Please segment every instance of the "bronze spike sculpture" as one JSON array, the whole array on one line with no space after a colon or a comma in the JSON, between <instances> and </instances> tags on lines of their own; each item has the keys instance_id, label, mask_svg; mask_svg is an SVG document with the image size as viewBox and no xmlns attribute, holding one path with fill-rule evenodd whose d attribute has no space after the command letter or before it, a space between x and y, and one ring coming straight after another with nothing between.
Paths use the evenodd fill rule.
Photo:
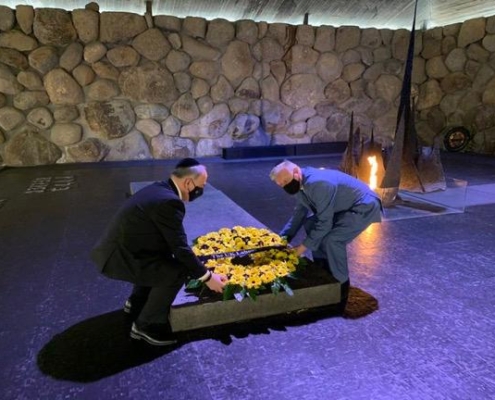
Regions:
<instances>
[{"instance_id":1,"label":"bronze spike sculpture","mask_svg":"<svg viewBox=\"0 0 495 400\"><path fill-rule=\"evenodd\" d=\"M427 192L447 188L440 159L438 142L431 147L423 147L418 144L414 118L414 106L411 102L411 87L412 69L414 54L416 17L418 0L416 0L403 81L399 106L393 146L385 151L385 161L382 156L380 146L374 143L373 130L371 134L371 140L363 144L359 128L354 131L353 124L353 114L351 114L351 124L348 145L339 169L368 183L370 174L370 167L366 161L370 155L376 155L378 184L376 190L380 195L384 206L391 206L398 196L399 189L416 192Z\"/></svg>"}]
</instances>

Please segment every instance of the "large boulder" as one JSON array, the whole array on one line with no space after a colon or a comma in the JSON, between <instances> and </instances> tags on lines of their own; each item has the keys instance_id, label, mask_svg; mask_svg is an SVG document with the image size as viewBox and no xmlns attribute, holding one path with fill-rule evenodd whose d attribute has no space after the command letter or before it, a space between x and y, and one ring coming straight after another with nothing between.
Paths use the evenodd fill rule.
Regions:
<instances>
[{"instance_id":1,"label":"large boulder","mask_svg":"<svg viewBox=\"0 0 495 400\"><path fill-rule=\"evenodd\" d=\"M295 109L305 106L313 106L324 99L324 85L321 79L314 75L310 74L297 74L292 76L284 82L281 88L281 100L287 105Z\"/></svg>"},{"instance_id":2,"label":"large boulder","mask_svg":"<svg viewBox=\"0 0 495 400\"><path fill-rule=\"evenodd\" d=\"M79 162L99 162L105 157L109 150L108 146L103 143L103 142L96 138L88 138L88 139L67 148L67 154L70 161L78 163Z\"/></svg>"},{"instance_id":3,"label":"large boulder","mask_svg":"<svg viewBox=\"0 0 495 400\"><path fill-rule=\"evenodd\" d=\"M228 135L232 138L234 147L245 146L265 146L270 144L271 136L262 129L260 125L260 120L258 116L243 113L236 116L228 128Z\"/></svg>"},{"instance_id":4,"label":"large boulder","mask_svg":"<svg viewBox=\"0 0 495 400\"><path fill-rule=\"evenodd\" d=\"M110 149L104 160L107 161L119 161L140 160L151 159L152 157L150 150L146 141L138 131L134 131L123 137L110 143Z\"/></svg>"},{"instance_id":5,"label":"large boulder","mask_svg":"<svg viewBox=\"0 0 495 400\"><path fill-rule=\"evenodd\" d=\"M122 137L131 131L135 123L135 114L130 104L124 100L112 100L114 101L94 102L87 104L84 110L87 121L92 130L100 134L106 139L113 139Z\"/></svg>"},{"instance_id":6,"label":"large boulder","mask_svg":"<svg viewBox=\"0 0 495 400\"><path fill-rule=\"evenodd\" d=\"M99 13L95 11L87 9L78 9L72 11L72 17L74 25L80 40L84 43L90 43L97 40L99 35Z\"/></svg>"},{"instance_id":7,"label":"large boulder","mask_svg":"<svg viewBox=\"0 0 495 400\"><path fill-rule=\"evenodd\" d=\"M44 75L48 72L54 69L59 63L59 58L57 54L57 50L51 46L42 46L31 52L28 57L29 61L29 65L37 71L42 75Z\"/></svg>"},{"instance_id":8,"label":"large boulder","mask_svg":"<svg viewBox=\"0 0 495 400\"><path fill-rule=\"evenodd\" d=\"M53 115L56 122L61 123L67 123L72 121L79 117L79 112L76 106L57 106L59 107L55 107Z\"/></svg>"},{"instance_id":9,"label":"large boulder","mask_svg":"<svg viewBox=\"0 0 495 400\"><path fill-rule=\"evenodd\" d=\"M37 8L35 11L33 29L35 37L43 44L59 47L64 47L75 41L77 37L76 31L72 23L72 20L69 12L61 9L49 8Z\"/></svg>"},{"instance_id":10,"label":"large boulder","mask_svg":"<svg viewBox=\"0 0 495 400\"><path fill-rule=\"evenodd\" d=\"M349 49L355 48L355 47L359 46L361 35L361 31L359 27L355 26L342 26L336 29L336 41L335 48L338 53L342 53Z\"/></svg>"},{"instance_id":11,"label":"large boulder","mask_svg":"<svg viewBox=\"0 0 495 400\"><path fill-rule=\"evenodd\" d=\"M316 71L321 79L326 82L330 82L340 77L343 69L343 64L339 57L332 53L322 53L316 65Z\"/></svg>"},{"instance_id":12,"label":"large boulder","mask_svg":"<svg viewBox=\"0 0 495 400\"><path fill-rule=\"evenodd\" d=\"M15 23L15 16L13 10L10 8L4 5L0 6L0 31L6 31L12 29Z\"/></svg>"},{"instance_id":13,"label":"large boulder","mask_svg":"<svg viewBox=\"0 0 495 400\"><path fill-rule=\"evenodd\" d=\"M218 18L213 20L209 22L206 35L206 41L213 46L218 47L222 47L226 45L231 42L235 35L235 29L233 23L227 20Z\"/></svg>"},{"instance_id":14,"label":"large boulder","mask_svg":"<svg viewBox=\"0 0 495 400\"><path fill-rule=\"evenodd\" d=\"M390 103L394 101L401 92L402 85L402 81L397 77L393 75L388 75L384 74L379 77L375 84L377 96L385 100Z\"/></svg>"},{"instance_id":15,"label":"large boulder","mask_svg":"<svg viewBox=\"0 0 495 400\"><path fill-rule=\"evenodd\" d=\"M60 66L67 71L71 71L77 66L78 66L82 59L83 55L83 48L81 44L77 42L74 42L67 47L64 51L60 58Z\"/></svg>"},{"instance_id":16,"label":"large boulder","mask_svg":"<svg viewBox=\"0 0 495 400\"><path fill-rule=\"evenodd\" d=\"M9 68L1 64L0 65L0 92L9 95L14 95L22 91L23 87L17 80L15 75L11 72Z\"/></svg>"},{"instance_id":17,"label":"large boulder","mask_svg":"<svg viewBox=\"0 0 495 400\"><path fill-rule=\"evenodd\" d=\"M135 49L130 46L121 45L111 49L106 53L106 56L113 66L120 68L125 67L134 66L138 64L140 58L139 54Z\"/></svg>"},{"instance_id":18,"label":"large boulder","mask_svg":"<svg viewBox=\"0 0 495 400\"><path fill-rule=\"evenodd\" d=\"M82 129L80 125L73 123L56 123L51 129L50 138L52 142L59 146L69 146L77 143L81 140L82 136Z\"/></svg>"},{"instance_id":19,"label":"large boulder","mask_svg":"<svg viewBox=\"0 0 495 400\"><path fill-rule=\"evenodd\" d=\"M416 107L418 111L433 107L440 104L444 94L440 85L437 80L428 80L420 86L417 107Z\"/></svg>"},{"instance_id":20,"label":"large boulder","mask_svg":"<svg viewBox=\"0 0 495 400\"><path fill-rule=\"evenodd\" d=\"M11 31L0 33L0 47L14 49L22 52L34 50L38 45L37 41L33 38L19 31L15 30L11 30Z\"/></svg>"},{"instance_id":21,"label":"large boulder","mask_svg":"<svg viewBox=\"0 0 495 400\"><path fill-rule=\"evenodd\" d=\"M229 44L221 62L222 64L222 69L224 74L234 87L236 87L246 78L252 75L254 64L250 52L249 46L247 43L240 41L234 41Z\"/></svg>"},{"instance_id":22,"label":"large boulder","mask_svg":"<svg viewBox=\"0 0 495 400\"><path fill-rule=\"evenodd\" d=\"M29 66L26 56L17 50L14 49L0 48L0 63L2 63L17 70L26 70Z\"/></svg>"},{"instance_id":23,"label":"large boulder","mask_svg":"<svg viewBox=\"0 0 495 400\"><path fill-rule=\"evenodd\" d=\"M19 25L19 26L24 34L28 35L32 33L32 27L34 19L34 9L32 6L24 5L16 5L16 11L15 16Z\"/></svg>"},{"instance_id":24,"label":"large boulder","mask_svg":"<svg viewBox=\"0 0 495 400\"><path fill-rule=\"evenodd\" d=\"M45 91L24 91L14 96L13 103L16 108L20 110L28 110L34 108L34 107L45 106L49 104L49 100L48 96Z\"/></svg>"},{"instance_id":25,"label":"large boulder","mask_svg":"<svg viewBox=\"0 0 495 400\"><path fill-rule=\"evenodd\" d=\"M191 124L182 127L181 133L181 137L196 138L204 138L213 139L222 137L226 134L230 121L230 110L226 104L218 104L205 115Z\"/></svg>"},{"instance_id":26,"label":"large boulder","mask_svg":"<svg viewBox=\"0 0 495 400\"><path fill-rule=\"evenodd\" d=\"M64 69L59 68L49 71L44 79L44 84L46 92L47 92L51 102L56 105L77 105L84 102L84 94L78 83Z\"/></svg>"},{"instance_id":27,"label":"large boulder","mask_svg":"<svg viewBox=\"0 0 495 400\"><path fill-rule=\"evenodd\" d=\"M11 166L32 166L54 164L62 156L62 152L57 146L46 139L38 131L33 128L27 128L12 137L5 145L4 150L4 164Z\"/></svg>"},{"instance_id":28,"label":"large boulder","mask_svg":"<svg viewBox=\"0 0 495 400\"><path fill-rule=\"evenodd\" d=\"M134 110L138 119L153 119L158 121L162 121L169 116L169 110L165 106L157 104L142 104L135 107Z\"/></svg>"},{"instance_id":29,"label":"large boulder","mask_svg":"<svg viewBox=\"0 0 495 400\"><path fill-rule=\"evenodd\" d=\"M185 93L174 103L171 109L171 113L176 117L182 121L187 123L195 120L200 116L200 112L195 101L190 93Z\"/></svg>"},{"instance_id":30,"label":"large boulder","mask_svg":"<svg viewBox=\"0 0 495 400\"><path fill-rule=\"evenodd\" d=\"M193 140L178 137L174 137L159 135L151 139L151 148L154 159L165 159L178 158L193 157L195 154L195 148Z\"/></svg>"},{"instance_id":31,"label":"large boulder","mask_svg":"<svg viewBox=\"0 0 495 400\"><path fill-rule=\"evenodd\" d=\"M269 62L275 60L280 60L284 55L284 49L277 40L271 37L265 37L253 46L253 55L258 61Z\"/></svg>"},{"instance_id":32,"label":"large boulder","mask_svg":"<svg viewBox=\"0 0 495 400\"><path fill-rule=\"evenodd\" d=\"M258 26L254 21L250 20L241 20L236 22L236 38L250 44L254 44L258 38Z\"/></svg>"},{"instance_id":33,"label":"large boulder","mask_svg":"<svg viewBox=\"0 0 495 400\"><path fill-rule=\"evenodd\" d=\"M462 48L481 39L485 36L486 20L485 18L477 18L465 21L461 26L458 38L458 47Z\"/></svg>"},{"instance_id":34,"label":"large boulder","mask_svg":"<svg viewBox=\"0 0 495 400\"><path fill-rule=\"evenodd\" d=\"M39 107L30 111L27 116L27 121L32 125L42 130L48 129L52 126L53 122L53 116L47 108L43 107Z\"/></svg>"},{"instance_id":35,"label":"large boulder","mask_svg":"<svg viewBox=\"0 0 495 400\"><path fill-rule=\"evenodd\" d=\"M23 113L13 107L2 107L0 110L0 128L6 131L10 131L18 127L25 121L25 117Z\"/></svg>"},{"instance_id":36,"label":"large boulder","mask_svg":"<svg viewBox=\"0 0 495 400\"><path fill-rule=\"evenodd\" d=\"M169 42L159 29L153 28L154 29L149 29L144 32L140 34L133 40L132 45L134 49L144 57L150 60L155 61L160 60L166 56L171 49L171 46Z\"/></svg>"},{"instance_id":37,"label":"large boulder","mask_svg":"<svg viewBox=\"0 0 495 400\"><path fill-rule=\"evenodd\" d=\"M306 46L298 44L291 47L291 60L290 69L293 74L306 73L314 73L316 64L320 55L317 51L313 50L310 46Z\"/></svg>"},{"instance_id":38,"label":"large boulder","mask_svg":"<svg viewBox=\"0 0 495 400\"><path fill-rule=\"evenodd\" d=\"M136 14L125 12L102 12L100 15L100 41L106 43L115 43L124 42L135 37L143 32L148 28L144 17Z\"/></svg>"},{"instance_id":39,"label":"large boulder","mask_svg":"<svg viewBox=\"0 0 495 400\"><path fill-rule=\"evenodd\" d=\"M172 74L164 67L153 63L149 63L138 67L132 67L122 72L118 80L122 93L126 96L136 101L151 103L162 103L169 106L178 98L179 94L176 88Z\"/></svg>"},{"instance_id":40,"label":"large boulder","mask_svg":"<svg viewBox=\"0 0 495 400\"><path fill-rule=\"evenodd\" d=\"M182 49L188 54L189 54L194 61L207 60L209 61L216 60L220 57L221 53L218 49L212 47L189 36L181 36L182 44Z\"/></svg>"},{"instance_id":41,"label":"large boulder","mask_svg":"<svg viewBox=\"0 0 495 400\"><path fill-rule=\"evenodd\" d=\"M271 134L285 131L289 122L292 109L279 102L274 102L263 100L261 103L261 122L263 130Z\"/></svg>"},{"instance_id":42,"label":"large boulder","mask_svg":"<svg viewBox=\"0 0 495 400\"><path fill-rule=\"evenodd\" d=\"M331 26L321 26L316 29L316 35L315 40L314 49L318 51L323 52L333 51L335 46L335 28Z\"/></svg>"},{"instance_id":43,"label":"large boulder","mask_svg":"<svg viewBox=\"0 0 495 400\"><path fill-rule=\"evenodd\" d=\"M118 86L114 81L106 79L100 79L90 84L87 90L87 96L89 100L96 101L103 101L110 100L115 97L121 92Z\"/></svg>"}]
</instances>

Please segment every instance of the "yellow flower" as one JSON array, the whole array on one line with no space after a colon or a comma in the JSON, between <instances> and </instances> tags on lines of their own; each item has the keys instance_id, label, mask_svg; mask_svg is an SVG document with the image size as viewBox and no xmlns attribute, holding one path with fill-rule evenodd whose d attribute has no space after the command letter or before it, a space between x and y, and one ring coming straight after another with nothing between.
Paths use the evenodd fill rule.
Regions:
<instances>
[{"instance_id":1,"label":"yellow flower","mask_svg":"<svg viewBox=\"0 0 495 400\"><path fill-rule=\"evenodd\" d=\"M276 275L273 272L269 271L271 272L267 272L262 275L261 274L261 279L264 284L270 283L276 279Z\"/></svg>"},{"instance_id":2,"label":"yellow flower","mask_svg":"<svg viewBox=\"0 0 495 400\"><path fill-rule=\"evenodd\" d=\"M262 284L262 280L257 276L250 276L246 281L246 287L249 289L259 288Z\"/></svg>"},{"instance_id":3,"label":"yellow flower","mask_svg":"<svg viewBox=\"0 0 495 400\"><path fill-rule=\"evenodd\" d=\"M295 251L290 249L284 250L273 249L249 255L252 262L248 265L234 265L231 258L226 258L214 260L209 260L204 264L216 273L227 276L229 284L236 285L252 290L256 290L264 284L269 284L278 278L282 278L295 271L299 260ZM211 232L198 238L196 243L193 247L193 252L197 255L206 255L262 247L288 244L282 238L265 228L235 226L231 228L222 228L216 232Z\"/></svg>"},{"instance_id":4,"label":"yellow flower","mask_svg":"<svg viewBox=\"0 0 495 400\"><path fill-rule=\"evenodd\" d=\"M244 286L245 282L245 280L244 276L240 275L231 275L228 281L230 284L234 284L242 286Z\"/></svg>"}]
</instances>

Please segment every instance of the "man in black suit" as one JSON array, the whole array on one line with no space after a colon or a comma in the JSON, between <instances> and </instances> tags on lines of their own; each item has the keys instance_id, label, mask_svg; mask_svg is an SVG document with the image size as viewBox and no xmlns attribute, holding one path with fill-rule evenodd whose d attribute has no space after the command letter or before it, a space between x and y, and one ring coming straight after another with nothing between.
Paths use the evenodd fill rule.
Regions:
<instances>
[{"instance_id":1,"label":"man in black suit","mask_svg":"<svg viewBox=\"0 0 495 400\"><path fill-rule=\"evenodd\" d=\"M192 201L201 196L207 180L207 169L195 159L187 158L179 162L167 182L156 182L140 190L124 202L112 220L103 236L91 252L91 256L101 273L109 278L127 281L135 284L131 295L125 304L124 311L135 317L130 334L131 338L145 341L153 345L168 345L176 342L171 330L168 319L170 307L182 286L188 278L200 279L214 292L222 292L226 281L226 277L211 272L197 258L188 244L183 225L185 210L184 202Z\"/></svg>"}]
</instances>

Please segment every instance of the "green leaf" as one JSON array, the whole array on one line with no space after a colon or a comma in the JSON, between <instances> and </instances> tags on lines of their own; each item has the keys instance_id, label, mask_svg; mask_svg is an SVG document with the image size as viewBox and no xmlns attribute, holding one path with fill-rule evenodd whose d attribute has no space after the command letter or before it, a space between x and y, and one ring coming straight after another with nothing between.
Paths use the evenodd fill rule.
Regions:
<instances>
[{"instance_id":1,"label":"green leaf","mask_svg":"<svg viewBox=\"0 0 495 400\"><path fill-rule=\"evenodd\" d=\"M224 288L223 293L223 300L229 300L233 297L236 290L239 290L239 287L236 285L227 284Z\"/></svg>"},{"instance_id":2,"label":"green leaf","mask_svg":"<svg viewBox=\"0 0 495 400\"><path fill-rule=\"evenodd\" d=\"M309 264L309 262L307 258L305 257L299 257L298 263L297 267L306 268Z\"/></svg>"},{"instance_id":3,"label":"green leaf","mask_svg":"<svg viewBox=\"0 0 495 400\"><path fill-rule=\"evenodd\" d=\"M257 289L249 289L248 292L248 296L254 301L255 301L257 297L258 291Z\"/></svg>"},{"instance_id":4,"label":"green leaf","mask_svg":"<svg viewBox=\"0 0 495 400\"><path fill-rule=\"evenodd\" d=\"M199 235L198 237L192 240L192 244L193 246L197 244L200 237Z\"/></svg>"},{"instance_id":5,"label":"green leaf","mask_svg":"<svg viewBox=\"0 0 495 400\"><path fill-rule=\"evenodd\" d=\"M299 277L297 274L293 273L290 273L285 277L296 280L300 278Z\"/></svg>"},{"instance_id":6,"label":"green leaf","mask_svg":"<svg viewBox=\"0 0 495 400\"><path fill-rule=\"evenodd\" d=\"M290 287L287 283L282 283L282 286L287 294L291 296L295 295L294 294L293 290Z\"/></svg>"},{"instance_id":7,"label":"green leaf","mask_svg":"<svg viewBox=\"0 0 495 400\"><path fill-rule=\"evenodd\" d=\"M274 281L273 282L271 286L271 290L274 295L277 295L280 291L281 286L279 281L278 279Z\"/></svg>"},{"instance_id":8,"label":"green leaf","mask_svg":"<svg viewBox=\"0 0 495 400\"><path fill-rule=\"evenodd\" d=\"M202 286L202 284L204 283L197 279L193 279L189 281L186 286L187 289L196 289Z\"/></svg>"}]
</instances>

